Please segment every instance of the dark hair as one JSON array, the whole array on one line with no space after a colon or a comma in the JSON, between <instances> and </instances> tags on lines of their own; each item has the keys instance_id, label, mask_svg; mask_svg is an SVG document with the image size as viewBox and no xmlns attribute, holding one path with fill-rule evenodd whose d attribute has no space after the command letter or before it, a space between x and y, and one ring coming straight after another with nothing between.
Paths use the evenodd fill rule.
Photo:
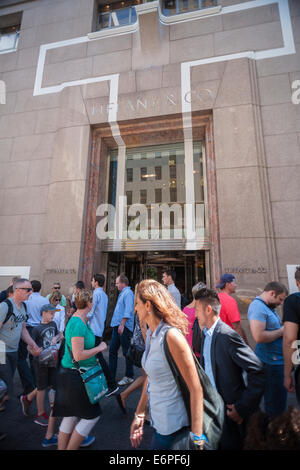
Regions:
<instances>
[{"instance_id":1,"label":"dark hair","mask_svg":"<svg viewBox=\"0 0 300 470\"><path fill-rule=\"evenodd\" d=\"M13 286L9 286L6 290L7 295L15 293L14 292Z\"/></svg>"},{"instance_id":2,"label":"dark hair","mask_svg":"<svg viewBox=\"0 0 300 470\"><path fill-rule=\"evenodd\" d=\"M210 305L215 313L219 316L221 305L218 295L218 293L213 289L209 289L205 287L206 288L199 289L196 293L194 298L196 302L198 300L207 306L208 305Z\"/></svg>"},{"instance_id":3,"label":"dark hair","mask_svg":"<svg viewBox=\"0 0 300 470\"><path fill-rule=\"evenodd\" d=\"M32 285L33 292L40 292L42 286L41 285L40 281L36 280L32 280L34 281L31 281L31 285Z\"/></svg>"},{"instance_id":4,"label":"dark hair","mask_svg":"<svg viewBox=\"0 0 300 470\"><path fill-rule=\"evenodd\" d=\"M129 281L126 275L124 274L126 273L122 273L118 276L120 281L120 282L126 285L127 286L129 285Z\"/></svg>"},{"instance_id":5,"label":"dark hair","mask_svg":"<svg viewBox=\"0 0 300 470\"><path fill-rule=\"evenodd\" d=\"M168 276L171 276L173 281L175 282L176 278L176 272L174 270L168 269L169 270L164 270L163 273L164 273Z\"/></svg>"},{"instance_id":6,"label":"dark hair","mask_svg":"<svg viewBox=\"0 0 300 470\"><path fill-rule=\"evenodd\" d=\"M247 428L247 433L244 441L244 445L243 450L267 450L267 440L268 426L270 421L270 417L266 413L261 411L257 411L250 417Z\"/></svg>"},{"instance_id":7,"label":"dark hair","mask_svg":"<svg viewBox=\"0 0 300 470\"><path fill-rule=\"evenodd\" d=\"M264 292L268 292L273 291L275 292L275 296L277 296L283 293L286 293L284 294L288 295L288 290L284 284L274 281L272 281L267 284L264 289Z\"/></svg>"},{"instance_id":8,"label":"dark hair","mask_svg":"<svg viewBox=\"0 0 300 470\"><path fill-rule=\"evenodd\" d=\"M300 266L298 266L296 267L295 276L295 280L299 282L300 284Z\"/></svg>"},{"instance_id":9,"label":"dark hair","mask_svg":"<svg viewBox=\"0 0 300 470\"><path fill-rule=\"evenodd\" d=\"M102 274L94 274L93 277L94 281L98 283L99 287L103 287L105 283L105 276Z\"/></svg>"},{"instance_id":10,"label":"dark hair","mask_svg":"<svg viewBox=\"0 0 300 470\"><path fill-rule=\"evenodd\" d=\"M287 411L281 415L278 416L273 419L268 426L267 441L269 450L300 450L300 411L295 407L289 407Z\"/></svg>"},{"instance_id":11,"label":"dark hair","mask_svg":"<svg viewBox=\"0 0 300 470\"><path fill-rule=\"evenodd\" d=\"M271 420L267 414L260 411L252 415L249 421L244 447L244 450L300 450L300 411L295 407L289 407L287 411L276 417Z\"/></svg>"},{"instance_id":12,"label":"dark hair","mask_svg":"<svg viewBox=\"0 0 300 470\"><path fill-rule=\"evenodd\" d=\"M85 285L83 281L77 281L75 285L76 288L80 289L84 289L85 287Z\"/></svg>"}]
</instances>

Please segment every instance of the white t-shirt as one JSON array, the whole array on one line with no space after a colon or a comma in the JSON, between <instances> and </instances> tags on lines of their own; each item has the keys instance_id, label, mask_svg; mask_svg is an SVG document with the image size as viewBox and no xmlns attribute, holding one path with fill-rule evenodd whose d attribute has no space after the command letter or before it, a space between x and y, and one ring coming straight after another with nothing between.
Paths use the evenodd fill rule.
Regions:
<instances>
[{"instance_id":1,"label":"white t-shirt","mask_svg":"<svg viewBox=\"0 0 300 470\"><path fill-rule=\"evenodd\" d=\"M54 321L56 324L59 331L60 332L64 332L65 328L65 308L59 304L55 307L60 311L55 312Z\"/></svg>"}]
</instances>

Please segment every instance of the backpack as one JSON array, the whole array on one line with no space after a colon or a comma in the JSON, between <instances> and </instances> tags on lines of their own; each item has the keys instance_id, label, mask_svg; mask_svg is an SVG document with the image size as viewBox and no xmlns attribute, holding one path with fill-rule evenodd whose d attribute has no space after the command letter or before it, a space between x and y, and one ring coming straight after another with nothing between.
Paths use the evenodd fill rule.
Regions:
<instances>
[{"instance_id":1,"label":"backpack","mask_svg":"<svg viewBox=\"0 0 300 470\"><path fill-rule=\"evenodd\" d=\"M5 299L3 302L7 304L8 308L8 311L4 320L2 323L3 326L8 320L9 320L11 316L15 316L14 312L13 311L13 306L9 299ZM26 322L28 318L27 311L27 307L25 303L23 301L22 303L25 309L26 313Z\"/></svg>"},{"instance_id":2,"label":"backpack","mask_svg":"<svg viewBox=\"0 0 300 470\"><path fill-rule=\"evenodd\" d=\"M225 415L225 407L222 397L212 385L209 378L200 364L194 354L193 355L195 364L203 391L203 433L207 436L209 444L209 450L217 450L220 442L223 430ZM182 396L188 416L191 423L190 396L189 390L170 352L167 342L167 332L164 339L164 351L173 376L178 387L181 392ZM176 447L172 447L173 450L185 450L182 446L182 444L186 444L186 438L184 442L175 443Z\"/></svg>"}]
</instances>

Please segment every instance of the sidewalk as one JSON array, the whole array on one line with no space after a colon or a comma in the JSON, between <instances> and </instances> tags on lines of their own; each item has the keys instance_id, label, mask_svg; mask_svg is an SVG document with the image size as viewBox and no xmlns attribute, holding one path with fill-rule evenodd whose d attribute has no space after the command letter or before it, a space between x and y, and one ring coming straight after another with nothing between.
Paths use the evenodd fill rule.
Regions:
<instances>
[{"instance_id":1,"label":"sidewalk","mask_svg":"<svg viewBox=\"0 0 300 470\"><path fill-rule=\"evenodd\" d=\"M33 402L30 418L23 415L21 405L19 401L18 396L22 393L22 389L18 373L16 373L15 382L15 396L6 403L6 410L0 413L0 432L4 432L8 435L4 440L0 442L0 450L56 450L56 447L43 448L41 444L46 432L46 428L34 423L34 419L36 412L36 406ZM127 415L123 415L117 403L115 397L105 398L101 399L102 416L94 428L91 434L96 437L95 442L89 447L81 450L89 449L92 450L133 450L129 439L130 429L136 407L140 397L141 389L138 389L129 396L127 403ZM153 430L150 426L144 425L144 438L139 450L147 450L152 436ZM117 381L122 378L125 367L125 362L120 350L119 356ZM297 406L295 394L288 394L288 406ZM135 377L139 376L141 371L135 367ZM108 360L108 352L106 351L103 356ZM61 420L57 419L57 430ZM120 392L126 388L120 387Z\"/></svg>"},{"instance_id":2,"label":"sidewalk","mask_svg":"<svg viewBox=\"0 0 300 470\"><path fill-rule=\"evenodd\" d=\"M56 450L56 447L43 448L41 444L46 432L46 428L34 423L34 419L36 412L35 401L32 405L32 409L28 418L23 415L21 406L18 397L22 392L22 387L18 373L16 373L15 380L15 387L14 396L7 402L5 411L0 412L0 432L4 432L7 436L4 440L0 442L0 450ZM101 400L102 415L91 434L97 437L95 441L90 447L82 449L99 450L132 450L131 443L129 438L131 425L136 407L140 397L141 392L141 388L130 395L126 404L127 411L127 415L123 415L118 405L115 397L105 398ZM153 431L150 426L144 425L144 438L140 450L147 450L152 436ZM118 370L117 381L123 377L125 368L125 361L120 351L118 366ZM135 368L135 377L140 375L139 369ZM61 419L57 419L57 432L60 423ZM105 358L108 359L108 351L104 353ZM124 390L127 387L120 387L120 391Z\"/></svg>"}]
</instances>

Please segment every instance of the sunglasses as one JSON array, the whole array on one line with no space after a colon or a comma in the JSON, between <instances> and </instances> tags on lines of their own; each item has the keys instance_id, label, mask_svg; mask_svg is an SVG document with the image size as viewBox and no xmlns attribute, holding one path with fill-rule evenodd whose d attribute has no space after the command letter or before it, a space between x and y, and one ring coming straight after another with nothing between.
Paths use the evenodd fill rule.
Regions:
<instances>
[{"instance_id":1,"label":"sunglasses","mask_svg":"<svg viewBox=\"0 0 300 470\"><path fill-rule=\"evenodd\" d=\"M26 290L28 292L32 291L34 289L30 288L17 288L21 290Z\"/></svg>"},{"instance_id":2,"label":"sunglasses","mask_svg":"<svg viewBox=\"0 0 300 470\"><path fill-rule=\"evenodd\" d=\"M54 286L53 289L59 290L61 288L58 286Z\"/></svg>"}]
</instances>

